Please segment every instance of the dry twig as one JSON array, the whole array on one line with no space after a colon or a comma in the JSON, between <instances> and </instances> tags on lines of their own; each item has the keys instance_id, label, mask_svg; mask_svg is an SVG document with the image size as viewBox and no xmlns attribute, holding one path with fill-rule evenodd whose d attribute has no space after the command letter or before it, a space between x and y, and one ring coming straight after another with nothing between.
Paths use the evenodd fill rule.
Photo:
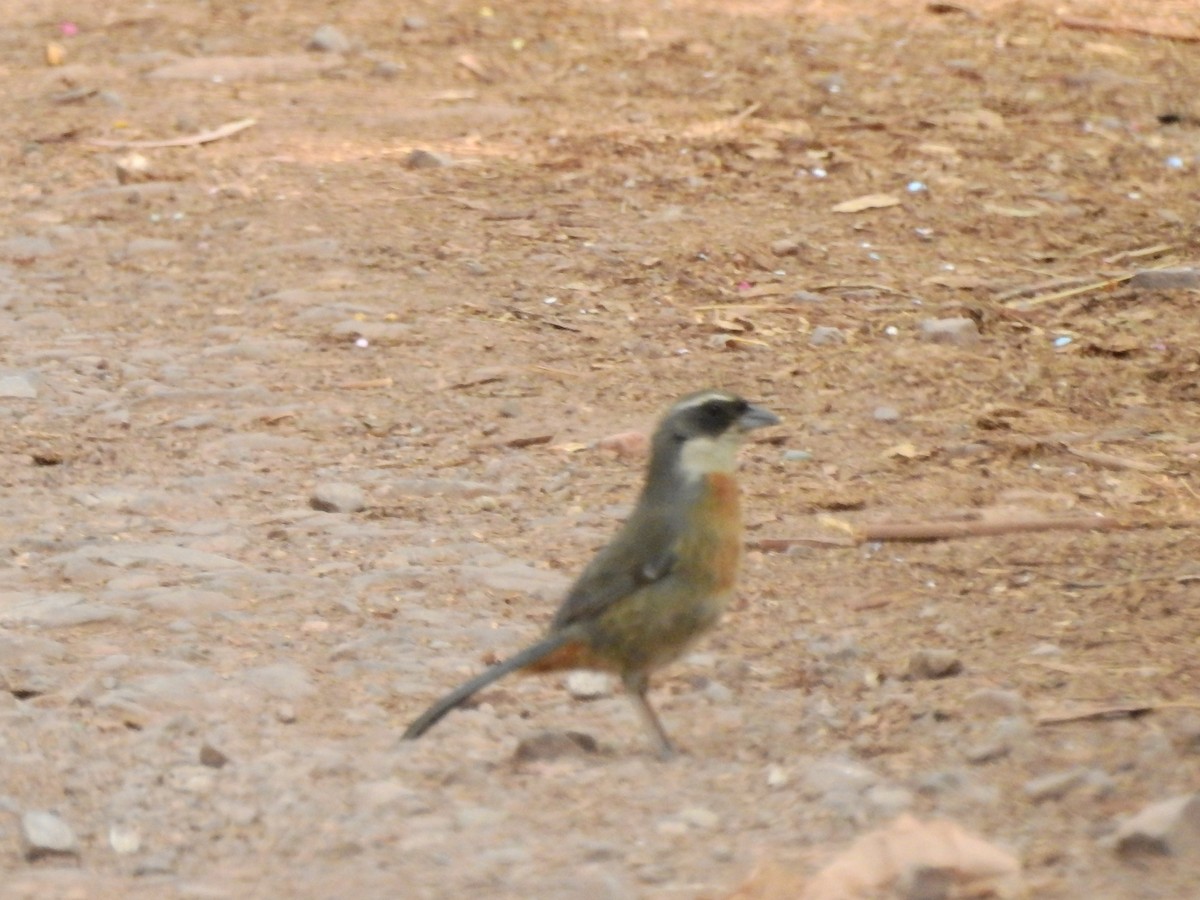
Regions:
<instances>
[{"instance_id":1,"label":"dry twig","mask_svg":"<svg viewBox=\"0 0 1200 900\"><path fill-rule=\"evenodd\" d=\"M153 140L135 140L89 139L88 143L99 147L116 148L148 149L193 146L211 142L231 136L249 128L256 124L256 119L249 118L231 122L210 130L176 138Z\"/></svg>"}]
</instances>

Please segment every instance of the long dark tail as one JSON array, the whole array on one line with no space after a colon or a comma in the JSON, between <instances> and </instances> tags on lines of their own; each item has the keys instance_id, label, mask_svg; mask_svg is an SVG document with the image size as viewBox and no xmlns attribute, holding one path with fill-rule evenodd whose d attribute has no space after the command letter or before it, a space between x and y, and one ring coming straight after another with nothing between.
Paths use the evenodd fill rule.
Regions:
<instances>
[{"instance_id":1,"label":"long dark tail","mask_svg":"<svg viewBox=\"0 0 1200 900\"><path fill-rule=\"evenodd\" d=\"M419 737L452 710L460 705L481 689L510 673L535 663L575 638L570 632L558 631L509 658L491 667L479 675L461 685L435 703L409 725L403 735L403 739L411 740Z\"/></svg>"}]
</instances>

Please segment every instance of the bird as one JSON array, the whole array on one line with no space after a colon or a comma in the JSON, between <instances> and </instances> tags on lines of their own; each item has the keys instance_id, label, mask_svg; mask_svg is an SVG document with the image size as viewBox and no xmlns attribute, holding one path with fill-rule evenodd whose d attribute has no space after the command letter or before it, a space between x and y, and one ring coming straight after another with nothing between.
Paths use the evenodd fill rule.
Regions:
<instances>
[{"instance_id":1,"label":"bird","mask_svg":"<svg viewBox=\"0 0 1200 900\"><path fill-rule=\"evenodd\" d=\"M633 511L608 544L598 551L570 588L542 639L496 664L442 697L409 725L402 738L414 740L480 690L512 672L540 673L589 668L618 675L660 757L671 758L676 750L647 697L650 674L680 657L697 638L715 626L733 595L743 553L743 527L735 472L737 451L752 430L781 423L778 415L733 393L709 389L683 396L664 413L653 434L644 482Z\"/></svg>"}]
</instances>

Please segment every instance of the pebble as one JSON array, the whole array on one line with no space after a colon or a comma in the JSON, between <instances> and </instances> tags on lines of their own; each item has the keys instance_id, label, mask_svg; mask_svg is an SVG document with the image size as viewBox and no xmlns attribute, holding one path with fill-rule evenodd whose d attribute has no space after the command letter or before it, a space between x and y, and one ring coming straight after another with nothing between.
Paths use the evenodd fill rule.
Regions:
<instances>
[{"instance_id":1,"label":"pebble","mask_svg":"<svg viewBox=\"0 0 1200 900\"><path fill-rule=\"evenodd\" d=\"M1185 855L1193 860L1200 860L1200 793L1190 793L1154 803L1145 807L1133 816L1118 825L1115 838L1115 849L1124 856L1135 857L1162 855Z\"/></svg>"},{"instance_id":2,"label":"pebble","mask_svg":"<svg viewBox=\"0 0 1200 900\"><path fill-rule=\"evenodd\" d=\"M844 331L838 327L830 326L815 326L812 331L809 338L809 342L810 346L824 346L845 344L847 341L847 337Z\"/></svg>"},{"instance_id":3,"label":"pebble","mask_svg":"<svg viewBox=\"0 0 1200 900\"><path fill-rule=\"evenodd\" d=\"M350 513L359 512L367 506L364 490L357 485L341 482L330 482L318 485L314 490L309 500L309 504L312 508L322 512Z\"/></svg>"},{"instance_id":4,"label":"pebble","mask_svg":"<svg viewBox=\"0 0 1200 900\"><path fill-rule=\"evenodd\" d=\"M34 377L27 373L9 373L0 375L0 398L11 399L37 399L38 391Z\"/></svg>"},{"instance_id":5,"label":"pebble","mask_svg":"<svg viewBox=\"0 0 1200 900\"><path fill-rule=\"evenodd\" d=\"M1030 724L1024 719L1016 717L1005 717L996 721L982 739L968 745L964 750L964 756L968 762L978 765L1000 759L1011 753L1015 745L1030 738L1032 731Z\"/></svg>"},{"instance_id":6,"label":"pebble","mask_svg":"<svg viewBox=\"0 0 1200 900\"><path fill-rule=\"evenodd\" d=\"M965 317L948 318L923 320L920 324L920 331L922 339L934 343L961 346L970 346L979 342L980 336L977 324L974 319Z\"/></svg>"},{"instance_id":7,"label":"pebble","mask_svg":"<svg viewBox=\"0 0 1200 900\"><path fill-rule=\"evenodd\" d=\"M592 755L598 752L598 742L590 735L574 731L548 731L521 740L513 754L513 762L520 764L541 761L545 761L568 757Z\"/></svg>"},{"instance_id":8,"label":"pebble","mask_svg":"<svg viewBox=\"0 0 1200 900\"><path fill-rule=\"evenodd\" d=\"M115 162L115 170L118 182L123 185L153 180L154 176L149 159L141 153L131 152L117 158Z\"/></svg>"},{"instance_id":9,"label":"pebble","mask_svg":"<svg viewBox=\"0 0 1200 900\"><path fill-rule=\"evenodd\" d=\"M1082 767L1052 773L1029 780L1023 786L1024 794L1035 802L1061 799L1073 790L1086 782L1089 776L1089 769Z\"/></svg>"},{"instance_id":10,"label":"pebble","mask_svg":"<svg viewBox=\"0 0 1200 900\"><path fill-rule=\"evenodd\" d=\"M26 858L32 861L51 855L74 855L78 853L78 841L71 827L60 817L54 813L46 811L27 811L21 817L20 824Z\"/></svg>"},{"instance_id":11,"label":"pebble","mask_svg":"<svg viewBox=\"0 0 1200 900\"><path fill-rule=\"evenodd\" d=\"M782 257L797 255L803 247L802 241L790 238L774 240L770 245L770 250L774 255Z\"/></svg>"},{"instance_id":12,"label":"pebble","mask_svg":"<svg viewBox=\"0 0 1200 900\"><path fill-rule=\"evenodd\" d=\"M721 825L721 818L717 813L708 808L696 806L691 806L680 810L679 819L694 829L715 830Z\"/></svg>"},{"instance_id":13,"label":"pebble","mask_svg":"<svg viewBox=\"0 0 1200 900\"><path fill-rule=\"evenodd\" d=\"M307 42L306 49L318 52L333 53L348 53L352 48L352 41L333 25L326 24L317 28Z\"/></svg>"},{"instance_id":14,"label":"pebble","mask_svg":"<svg viewBox=\"0 0 1200 900\"><path fill-rule=\"evenodd\" d=\"M897 408L885 405L882 405L875 408L872 413L872 418L879 422L892 423L900 420L901 414Z\"/></svg>"},{"instance_id":15,"label":"pebble","mask_svg":"<svg viewBox=\"0 0 1200 900\"><path fill-rule=\"evenodd\" d=\"M603 698L611 695L613 691L612 677L606 673L586 670L578 670L570 672L566 679L566 688L570 696L578 700L588 701Z\"/></svg>"},{"instance_id":16,"label":"pebble","mask_svg":"<svg viewBox=\"0 0 1200 900\"><path fill-rule=\"evenodd\" d=\"M198 757L201 764L208 767L216 769L222 768L229 763L229 759L227 755L212 745L206 742L201 746Z\"/></svg>"},{"instance_id":17,"label":"pebble","mask_svg":"<svg viewBox=\"0 0 1200 900\"><path fill-rule=\"evenodd\" d=\"M1135 273L1129 282L1129 287L1136 290L1184 290L1200 288L1200 269L1192 267L1178 267L1150 270L1142 270Z\"/></svg>"},{"instance_id":18,"label":"pebble","mask_svg":"<svg viewBox=\"0 0 1200 900\"><path fill-rule=\"evenodd\" d=\"M174 790L182 793L198 795L209 795L216 786L216 775L207 767L199 765L179 765L167 770L164 779L164 784Z\"/></svg>"},{"instance_id":19,"label":"pebble","mask_svg":"<svg viewBox=\"0 0 1200 900\"><path fill-rule=\"evenodd\" d=\"M993 688L982 688L970 694L963 700L962 711L967 717L990 718L1005 716L1021 716L1028 713L1028 702L1016 691Z\"/></svg>"},{"instance_id":20,"label":"pebble","mask_svg":"<svg viewBox=\"0 0 1200 900\"><path fill-rule=\"evenodd\" d=\"M446 167L451 164L451 160L444 155L418 148L411 151L404 157L403 164L408 169L429 169Z\"/></svg>"},{"instance_id":21,"label":"pebble","mask_svg":"<svg viewBox=\"0 0 1200 900\"><path fill-rule=\"evenodd\" d=\"M141 833L135 828L115 824L110 826L108 836L109 844L115 853L119 855L131 855L140 851L142 844Z\"/></svg>"},{"instance_id":22,"label":"pebble","mask_svg":"<svg viewBox=\"0 0 1200 900\"><path fill-rule=\"evenodd\" d=\"M831 757L816 760L804 768L803 783L806 794L813 797L828 797L835 794L857 794L880 782L880 776L871 769L844 757Z\"/></svg>"},{"instance_id":23,"label":"pebble","mask_svg":"<svg viewBox=\"0 0 1200 900\"><path fill-rule=\"evenodd\" d=\"M907 666L907 674L910 679L940 679L960 674L963 670L963 664L954 651L942 648L923 648L915 651L910 655Z\"/></svg>"}]
</instances>

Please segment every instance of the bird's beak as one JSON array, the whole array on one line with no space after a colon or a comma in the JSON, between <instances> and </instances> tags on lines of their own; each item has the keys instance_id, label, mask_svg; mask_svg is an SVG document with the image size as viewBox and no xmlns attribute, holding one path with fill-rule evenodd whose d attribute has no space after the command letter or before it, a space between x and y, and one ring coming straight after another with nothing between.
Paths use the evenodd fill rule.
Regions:
<instances>
[{"instance_id":1,"label":"bird's beak","mask_svg":"<svg viewBox=\"0 0 1200 900\"><path fill-rule=\"evenodd\" d=\"M739 417L737 421L739 428L743 431L748 431L762 427L780 424L781 420L777 415L762 406L751 404Z\"/></svg>"}]
</instances>

